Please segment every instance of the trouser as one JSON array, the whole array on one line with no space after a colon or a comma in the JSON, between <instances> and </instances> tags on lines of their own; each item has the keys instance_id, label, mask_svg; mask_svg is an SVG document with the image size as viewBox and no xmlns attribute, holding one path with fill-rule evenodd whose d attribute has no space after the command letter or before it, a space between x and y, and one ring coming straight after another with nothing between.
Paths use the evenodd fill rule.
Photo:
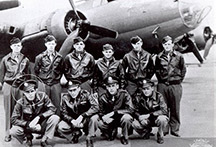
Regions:
<instances>
[{"instance_id":1,"label":"trouser","mask_svg":"<svg viewBox=\"0 0 216 147\"><path fill-rule=\"evenodd\" d=\"M169 127L171 130L171 132L176 133L178 133L180 128L180 102L182 95L182 88L181 84L169 85L164 84L162 83L158 83L157 89L164 97L166 103L168 107L170 112L169 117L169 122L164 132L168 133L169 131Z\"/></svg>"},{"instance_id":2,"label":"trouser","mask_svg":"<svg viewBox=\"0 0 216 147\"><path fill-rule=\"evenodd\" d=\"M58 84L55 84L51 86L44 84L45 92L49 97L56 108L57 108L56 113L56 114L60 116L60 109L61 97L61 93L62 89L60 83L56 83Z\"/></svg>"},{"instance_id":3,"label":"trouser","mask_svg":"<svg viewBox=\"0 0 216 147\"><path fill-rule=\"evenodd\" d=\"M168 117L165 115L160 115L156 117L153 117L149 116L151 117L144 119L146 120L142 120L142 123L136 119L133 121L132 126L136 132L142 136L144 136L147 131L145 131L151 129L151 127L156 126L158 127L158 134L159 132L160 136L164 136L163 135L164 130L167 125L168 121Z\"/></svg>"},{"instance_id":4,"label":"trouser","mask_svg":"<svg viewBox=\"0 0 216 147\"><path fill-rule=\"evenodd\" d=\"M44 134L43 137L51 139L54 137L54 132L55 134L56 127L59 122L60 119L59 116L55 115L53 115L43 121L41 124L41 131L32 130L32 129L30 130L20 126L13 126L10 130L10 134L14 137L21 143L23 143L24 140L26 140L26 136L27 137L32 134L30 133L35 133Z\"/></svg>"},{"instance_id":5,"label":"trouser","mask_svg":"<svg viewBox=\"0 0 216 147\"><path fill-rule=\"evenodd\" d=\"M110 123L112 124L108 124L104 123L101 119L98 123L98 127L101 131L106 133L112 131L114 129L113 126L113 124L115 128L116 127L120 126L122 129L122 134L127 140L128 138L128 132L131 128L131 126L133 119L131 115L129 114L123 114L125 115L121 115L119 119L114 119L114 122Z\"/></svg>"},{"instance_id":6,"label":"trouser","mask_svg":"<svg viewBox=\"0 0 216 147\"><path fill-rule=\"evenodd\" d=\"M2 88L4 100L5 119L5 135L7 136L9 135L9 131L11 127L11 116L13 112L14 107L16 103L16 99L17 101L20 97L20 93L18 88L14 88L9 84L5 82L4 83Z\"/></svg>"},{"instance_id":7,"label":"trouser","mask_svg":"<svg viewBox=\"0 0 216 147\"><path fill-rule=\"evenodd\" d=\"M96 135L95 134L95 133L98 127L98 123L97 125L98 119L98 115L93 115L92 117L88 118L84 118L83 124L84 126L82 129L83 129L87 136L87 138L89 138ZM79 130L80 130L80 128L77 128L73 126L73 125L66 122L62 120L58 125L58 130L57 128L58 133L65 137L68 141L71 141L72 140L74 135L73 136L73 132L75 132Z\"/></svg>"}]
</instances>

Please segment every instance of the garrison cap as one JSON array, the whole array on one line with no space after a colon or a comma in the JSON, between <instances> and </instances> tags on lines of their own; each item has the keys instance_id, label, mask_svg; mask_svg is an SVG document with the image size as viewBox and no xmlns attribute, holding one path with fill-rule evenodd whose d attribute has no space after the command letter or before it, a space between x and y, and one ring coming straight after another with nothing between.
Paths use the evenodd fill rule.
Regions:
<instances>
[{"instance_id":1,"label":"garrison cap","mask_svg":"<svg viewBox=\"0 0 216 147\"><path fill-rule=\"evenodd\" d=\"M143 40L138 36L134 36L136 37L132 37L130 40L132 44L136 44L138 42Z\"/></svg>"},{"instance_id":2,"label":"garrison cap","mask_svg":"<svg viewBox=\"0 0 216 147\"><path fill-rule=\"evenodd\" d=\"M74 38L73 42L74 40L74 44L78 43L79 42L84 42L84 41L81 37L78 37Z\"/></svg>"},{"instance_id":3,"label":"garrison cap","mask_svg":"<svg viewBox=\"0 0 216 147\"><path fill-rule=\"evenodd\" d=\"M22 42L21 41L19 38L15 37L13 37L10 41L10 45L18 43Z\"/></svg>"},{"instance_id":4,"label":"garrison cap","mask_svg":"<svg viewBox=\"0 0 216 147\"><path fill-rule=\"evenodd\" d=\"M167 42L168 41L173 39L169 36L165 36L164 38L163 36L162 43L162 44Z\"/></svg>"},{"instance_id":5,"label":"garrison cap","mask_svg":"<svg viewBox=\"0 0 216 147\"><path fill-rule=\"evenodd\" d=\"M66 85L67 89L74 87L76 87L80 85L82 83L78 80L74 79L75 80L68 81Z\"/></svg>"},{"instance_id":6,"label":"garrison cap","mask_svg":"<svg viewBox=\"0 0 216 147\"><path fill-rule=\"evenodd\" d=\"M27 92L27 91L37 88L37 81L35 80L30 79L32 80L28 80L24 82L20 85L19 89Z\"/></svg>"},{"instance_id":7,"label":"garrison cap","mask_svg":"<svg viewBox=\"0 0 216 147\"><path fill-rule=\"evenodd\" d=\"M118 84L119 83L118 78L113 76L108 76L110 77L107 77L106 81L106 85L108 85L116 83Z\"/></svg>"},{"instance_id":8,"label":"garrison cap","mask_svg":"<svg viewBox=\"0 0 216 147\"><path fill-rule=\"evenodd\" d=\"M44 40L46 44L46 42L49 42L54 40L56 42L57 41L55 37L52 35L47 35Z\"/></svg>"},{"instance_id":9,"label":"garrison cap","mask_svg":"<svg viewBox=\"0 0 216 147\"><path fill-rule=\"evenodd\" d=\"M108 44L104 44L106 45L103 45L103 50L114 50L112 46L113 45Z\"/></svg>"},{"instance_id":10,"label":"garrison cap","mask_svg":"<svg viewBox=\"0 0 216 147\"><path fill-rule=\"evenodd\" d=\"M153 82L150 80L143 80L142 85L143 88L151 86L154 86L154 82Z\"/></svg>"}]
</instances>

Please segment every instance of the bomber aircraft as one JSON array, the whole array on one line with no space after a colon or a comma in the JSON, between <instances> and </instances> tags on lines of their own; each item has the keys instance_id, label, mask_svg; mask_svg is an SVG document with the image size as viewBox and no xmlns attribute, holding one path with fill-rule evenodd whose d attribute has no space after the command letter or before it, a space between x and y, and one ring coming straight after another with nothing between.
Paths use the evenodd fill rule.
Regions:
<instances>
[{"instance_id":1,"label":"bomber aircraft","mask_svg":"<svg viewBox=\"0 0 216 147\"><path fill-rule=\"evenodd\" d=\"M186 51L193 52L202 64L203 59L199 53L197 46L189 37L191 35L184 35L188 32L197 28L202 21L208 14L212 10L211 6L205 6L199 5L198 1L186 0L82 0L79 5L75 5L73 0L40 0L28 0L28 5L24 6L22 5L16 8L0 11L0 55L1 57L10 52L9 45L9 40L14 36L22 38L24 46L23 53L33 62L36 55L42 52L45 48L42 38L48 34L54 35L57 39L59 52L64 56L71 51L72 44L64 44L65 39L72 39L78 35L86 40L86 50L91 53L96 59L101 56L101 49L103 44L108 43L112 44L115 49L115 56L118 58L122 58L124 54L131 50L130 41L130 37L138 35L144 40L144 49L154 54L160 52L159 43L164 35L169 35L177 39L176 43ZM187 45L183 46L185 37L188 40ZM62 50L61 45L67 46ZM75 29L79 23L79 29ZM207 43L203 42L204 46ZM202 40L204 40L202 35Z\"/></svg>"}]
</instances>

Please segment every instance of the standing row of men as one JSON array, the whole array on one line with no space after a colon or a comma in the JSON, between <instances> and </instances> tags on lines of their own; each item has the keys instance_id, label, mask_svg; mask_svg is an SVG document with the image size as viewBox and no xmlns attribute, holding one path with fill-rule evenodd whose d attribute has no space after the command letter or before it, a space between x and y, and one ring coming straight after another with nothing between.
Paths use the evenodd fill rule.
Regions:
<instances>
[{"instance_id":1,"label":"standing row of men","mask_svg":"<svg viewBox=\"0 0 216 147\"><path fill-rule=\"evenodd\" d=\"M104 45L102 52L104 56L95 63L93 56L85 51L85 44L82 38L78 37L73 40L73 44L74 50L63 59L61 55L55 51L56 40L53 36L49 35L45 38L45 45L48 49L36 57L34 71L35 75L39 77L45 85L46 94L57 109L57 113L64 121L59 123L58 132L70 141L77 142L78 138L81 134L80 130L72 129L75 133L68 133L66 136L64 130L71 130L71 123L74 128L85 128L84 131L87 135L87 144L93 145L92 138L96 128L98 127L102 130L102 134L106 136L108 133L108 138L112 140L116 133L116 126L123 126L121 141L124 145L128 143L128 130L131 124L138 133L144 131L144 138L148 138L152 129L146 129L147 122L153 122L158 125L164 126L165 122L161 124L156 117L152 117L155 113L148 108L155 108L153 110L161 111L155 115L166 115L169 117L169 124L172 135L178 136L180 121L179 114L182 91L181 82L183 81L186 71L183 58L180 54L173 51L173 45L172 38L166 36L162 41L164 51L157 56L156 61L154 65L151 55L142 48L143 43L140 37L136 36L131 39L133 50L124 56L122 62L114 59L114 50L112 46L108 44ZM3 58L1 65L1 82L3 82L4 103L6 118L6 134L5 141L10 141L11 137L9 133L10 125L10 117L14 106L11 94L13 90L18 90L11 85L22 75L30 73L29 60L20 53L22 47L19 39L16 38L11 40L11 46L12 52ZM155 72L158 79L158 90L163 95L154 94L161 98L153 98L154 102L142 102L145 97L153 97L154 84L150 80ZM60 80L63 73L68 81L68 93L61 98L61 89ZM147 106L146 111L141 110L142 114L150 114L141 117L135 113L136 108L129 104L131 100L135 104L137 100L139 105L141 107ZM159 130L158 135L158 142L163 143L163 131L165 134L169 133L168 126L166 130ZM26 123L28 125L35 126L44 119L44 115L33 121L34 125ZM27 82L26 84L32 84L33 89L36 91L37 84ZM52 137L44 137L41 144L46 145L46 139ZM99 111L98 116L90 117L90 114L95 114L97 109ZM163 102L153 107L156 103L162 101L163 96L166 103ZM25 94L25 88L21 88L25 97L29 97ZM170 114L166 112L166 104L169 108ZM133 117L134 116L138 121L132 123ZM122 94L118 94L113 89L117 89ZM150 89L152 95L145 94ZM80 97L74 101L69 98L75 98ZM166 121L166 117L162 116L162 120ZM90 93L94 93L92 96L86 96ZM95 120L101 120L98 125ZM113 130L106 126L113 126ZM80 93L81 89L87 90ZM26 140L29 144L30 137ZM118 108L124 110L119 112ZM72 113L67 112L72 109ZM111 99L108 97L117 97ZM62 99L62 105L59 104ZM114 79L118 76L118 80ZM18 97L16 94L12 96ZM97 94L98 98L94 98ZM76 89L73 89L75 84ZM71 93L76 93L75 96ZM99 106L96 102L99 101ZM146 88L144 85L148 85ZM66 125L68 122L70 125ZM57 122L57 117L55 116Z\"/></svg>"}]
</instances>

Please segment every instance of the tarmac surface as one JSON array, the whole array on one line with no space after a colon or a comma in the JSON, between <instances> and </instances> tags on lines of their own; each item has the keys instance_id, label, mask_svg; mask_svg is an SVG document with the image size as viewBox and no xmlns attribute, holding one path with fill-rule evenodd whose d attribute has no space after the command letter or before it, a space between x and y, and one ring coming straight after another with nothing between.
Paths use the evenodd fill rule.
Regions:
<instances>
[{"instance_id":1,"label":"tarmac surface","mask_svg":"<svg viewBox=\"0 0 216 147\"><path fill-rule=\"evenodd\" d=\"M134 134L130 136L129 145L121 145L119 138L121 130L119 128L118 134L118 138L113 141L107 141L100 137L100 130L97 131L97 135L94 141L94 146L97 147L147 147L211 147L216 146L216 81L216 45L214 45L211 50L207 60L201 66L198 66L198 62L194 55L189 53L184 55L187 65L187 71L185 79L182 85L183 87L183 96L181 102L181 124L180 133L181 137L179 138L169 135L165 136L164 142L165 143L161 145L157 144L155 136L151 136L150 140L143 140L134 130ZM3 97L0 93L0 143L0 147L19 147L23 146L17 140L13 138L11 142L8 143L4 142L4 118ZM58 147L85 147L85 136L82 136L80 139L78 144L71 144L64 139L56 137L52 140L47 141L53 146ZM33 139L33 146L37 147L40 146L40 140ZM152 132L157 133L157 128L154 128Z\"/></svg>"}]
</instances>

